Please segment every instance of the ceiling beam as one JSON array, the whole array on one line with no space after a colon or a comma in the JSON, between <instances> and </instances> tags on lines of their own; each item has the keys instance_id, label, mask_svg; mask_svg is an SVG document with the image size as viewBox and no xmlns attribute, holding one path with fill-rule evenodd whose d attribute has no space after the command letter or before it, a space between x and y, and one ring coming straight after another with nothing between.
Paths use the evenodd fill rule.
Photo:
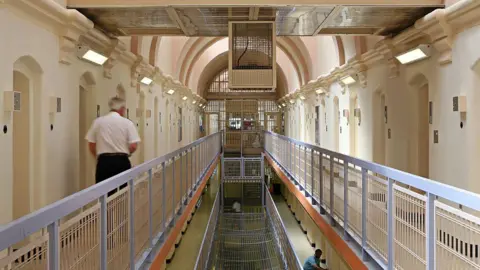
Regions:
<instances>
[{"instance_id":1,"label":"ceiling beam","mask_svg":"<svg viewBox=\"0 0 480 270\"><path fill-rule=\"evenodd\" d=\"M339 15L343 8L343 6L338 5L330 12L322 23L318 26L313 35L313 36L318 35L318 33L332 21Z\"/></svg>"},{"instance_id":2,"label":"ceiling beam","mask_svg":"<svg viewBox=\"0 0 480 270\"><path fill-rule=\"evenodd\" d=\"M274 6L297 5L295 6L308 5L312 6L329 5L333 6L342 5L382 6L444 6L444 0L359 0L230 0L227 2L224 0L67 0L67 6L71 8L102 7L134 7L157 6L191 6L195 7L202 6Z\"/></svg>"},{"instance_id":3,"label":"ceiling beam","mask_svg":"<svg viewBox=\"0 0 480 270\"><path fill-rule=\"evenodd\" d=\"M260 9L260 7L250 7L249 10L249 20L254 21L258 20L259 13Z\"/></svg>"},{"instance_id":4,"label":"ceiling beam","mask_svg":"<svg viewBox=\"0 0 480 270\"><path fill-rule=\"evenodd\" d=\"M167 7L166 10L171 20L176 23L186 36L189 36L189 31L188 33L187 29L176 11L173 7Z\"/></svg>"}]
</instances>

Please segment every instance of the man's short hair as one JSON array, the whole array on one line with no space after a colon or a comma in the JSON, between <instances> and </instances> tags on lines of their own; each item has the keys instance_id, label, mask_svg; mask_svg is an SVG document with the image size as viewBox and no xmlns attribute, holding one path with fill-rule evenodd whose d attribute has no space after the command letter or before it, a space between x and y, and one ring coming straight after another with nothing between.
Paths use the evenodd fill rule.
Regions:
<instances>
[{"instance_id":1,"label":"man's short hair","mask_svg":"<svg viewBox=\"0 0 480 270\"><path fill-rule=\"evenodd\" d=\"M315 253L318 253L323 254L323 253L321 249L317 249L316 248Z\"/></svg>"},{"instance_id":2,"label":"man's short hair","mask_svg":"<svg viewBox=\"0 0 480 270\"><path fill-rule=\"evenodd\" d=\"M124 99L118 97L115 97L111 98L108 104L111 111L112 110L117 111L126 106L126 103Z\"/></svg>"}]
</instances>

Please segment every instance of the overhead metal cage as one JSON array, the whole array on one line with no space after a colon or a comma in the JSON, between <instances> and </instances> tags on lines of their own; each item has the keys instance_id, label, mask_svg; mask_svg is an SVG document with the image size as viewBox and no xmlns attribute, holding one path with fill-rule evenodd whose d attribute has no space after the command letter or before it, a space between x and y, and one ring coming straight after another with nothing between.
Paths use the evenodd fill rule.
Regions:
<instances>
[{"instance_id":1,"label":"overhead metal cage","mask_svg":"<svg viewBox=\"0 0 480 270\"><path fill-rule=\"evenodd\" d=\"M275 22L265 21L243 21L239 22L229 22L229 89L276 89L276 29Z\"/></svg>"}]
</instances>

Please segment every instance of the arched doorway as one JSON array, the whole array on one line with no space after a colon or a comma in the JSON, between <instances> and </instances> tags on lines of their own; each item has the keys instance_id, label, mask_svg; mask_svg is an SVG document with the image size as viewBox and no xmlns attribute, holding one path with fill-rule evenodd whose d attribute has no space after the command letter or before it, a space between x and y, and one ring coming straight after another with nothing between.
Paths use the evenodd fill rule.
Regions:
<instances>
[{"instance_id":1,"label":"arched doorway","mask_svg":"<svg viewBox=\"0 0 480 270\"><path fill-rule=\"evenodd\" d=\"M95 81L93 76L90 72L86 72L81 76L79 84L79 178L77 190L81 190L94 184L95 184L95 159L88 150L88 142L84 139L87 133L96 116L96 110L95 106L96 102L95 95Z\"/></svg>"},{"instance_id":2,"label":"arched doorway","mask_svg":"<svg viewBox=\"0 0 480 270\"><path fill-rule=\"evenodd\" d=\"M167 99L165 103L165 112L164 117L165 120L163 124L164 124L164 127L162 127L162 131L163 129L165 134L164 154L169 153L170 141L170 137L171 121L171 117L170 108L169 110L170 103L168 99Z\"/></svg>"},{"instance_id":3,"label":"arched doorway","mask_svg":"<svg viewBox=\"0 0 480 270\"><path fill-rule=\"evenodd\" d=\"M429 153L430 149L429 134L429 86L427 78L422 74L418 74L412 78L409 83L413 92L412 94L414 101L415 110L413 112L411 140L413 141L411 149L410 159L416 161L415 164L411 164L411 172L423 177L429 178Z\"/></svg>"},{"instance_id":4,"label":"arched doorway","mask_svg":"<svg viewBox=\"0 0 480 270\"><path fill-rule=\"evenodd\" d=\"M358 154L358 119L355 115L355 110L358 106L358 98L355 94L351 94L349 108L349 117L348 115L349 120L350 144L350 155L353 156L357 156Z\"/></svg>"},{"instance_id":5,"label":"arched doorway","mask_svg":"<svg viewBox=\"0 0 480 270\"><path fill-rule=\"evenodd\" d=\"M340 117L339 102L339 98L335 96L333 100L334 105L333 108L333 119L334 123L333 128L333 151L339 152L340 148Z\"/></svg>"},{"instance_id":6,"label":"arched doorway","mask_svg":"<svg viewBox=\"0 0 480 270\"><path fill-rule=\"evenodd\" d=\"M138 158L139 163L137 164L141 164L145 162L145 146L148 142L145 142L145 93L142 91L140 91L139 97L138 112L137 117L139 117L138 127L139 135L141 140L139 152L139 160Z\"/></svg>"},{"instance_id":7,"label":"arched doorway","mask_svg":"<svg viewBox=\"0 0 480 270\"><path fill-rule=\"evenodd\" d=\"M418 110L418 140L419 150L418 155L419 159L418 164L419 171L419 175L428 178L429 176L429 138L429 100L429 90L428 83L419 88L418 93L418 104L417 102Z\"/></svg>"},{"instance_id":8,"label":"arched doorway","mask_svg":"<svg viewBox=\"0 0 480 270\"><path fill-rule=\"evenodd\" d=\"M26 215L42 206L44 187L44 180L42 176L42 166L46 166L40 160L44 158L42 154L43 136L41 119L42 75L43 71L36 61L28 56L19 58L14 64L13 73L13 90L20 92L20 102L21 106L20 111L12 112L12 169L13 177L12 194L12 221Z\"/></svg>"},{"instance_id":9,"label":"arched doorway","mask_svg":"<svg viewBox=\"0 0 480 270\"><path fill-rule=\"evenodd\" d=\"M155 97L154 100L154 150L155 158L159 156L159 116L159 102L158 97Z\"/></svg>"},{"instance_id":10,"label":"arched doorway","mask_svg":"<svg viewBox=\"0 0 480 270\"><path fill-rule=\"evenodd\" d=\"M376 163L386 165L386 142L385 138L387 133L386 130L386 99L385 95L381 90L377 90L373 95L373 121L374 125L373 140L373 161Z\"/></svg>"}]
</instances>

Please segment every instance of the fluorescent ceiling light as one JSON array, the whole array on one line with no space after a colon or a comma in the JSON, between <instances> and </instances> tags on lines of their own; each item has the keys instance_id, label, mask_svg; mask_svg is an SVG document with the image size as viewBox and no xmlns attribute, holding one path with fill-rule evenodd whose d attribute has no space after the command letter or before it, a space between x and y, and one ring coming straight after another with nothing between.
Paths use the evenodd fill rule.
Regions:
<instances>
[{"instance_id":1,"label":"fluorescent ceiling light","mask_svg":"<svg viewBox=\"0 0 480 270\"><path fill-rule=\"evenodd\" d=\"M300 94L300 98L301 100L305 100L306 99L305 96L301 95Z\"/></svg>"},{"instance_id":2,"label":"fluorescent ceiling light","mask_svg":"<svg viewBox=\"0 0 480 270\"><path fill-rule=\"evenodd\" d=\"M292 99L291 101L290 99L290 103L293 104L296 102Z\"/></svg>"},{"instance_id":3,"label":"fluorescent ceiling light","mask_svg":"<svg viewBox=\"0 0 480 270\"><path fill-rule=\"evenodd\" d=\"M356 81L352 76L348 76L341 79L341 80L345 85L349 85L355 83Z\"/></svg>"},{"instance_id":4,"label":"fluorescent ceiling light","mask_svg":"<svg viewBox=\"0 0 480 270\"><path fill-rule=\"evenodd\" d=\"M318 89L317 88L316 93L319 94L323 93L323 90L322 89Z\"/></svg>"},{"instance_id":5,"label":"fluorescent ceiling light","mask_svg":"<svg viewBox=\"0 0 480 270\"><path fill-rule=\"evenodd\" d=\"M92 50L88 50L82 57L84 59L99 65L103 65L108 59L108 58Z\"/></svg>"},{"instance_id":6,"label":"fluorescent ceiling light","mask_svg":"<svg viewBox=\"0 0 480 270\"><path fill-rule=\"evenodd\" d=\"M175 90L171 89L167 91L167 94L172 95L175 93Z\"/></svg>"},{"instance_id":7,"label":"fluorescent ceiling light","mask_svg":"<svg viewBox=\"0 0 480 270\"><path fill-rule=\"evenodd\" d=\"M419 45L418 47L406 52L396 56L397 60L402 64L407 64L422 60L430 56L430 46L428 45Z\"/></svg>"},{"instance_id":8,"label":"fluorescent ceiling light","mask_svg":"<svg viewBox=\"0 0 480 270\"><path fill-rule=\"evenodd\" d=\"M283 107L281 105L277 105L279 106L277 107L281 109Z\"/></svg>"},{"instance_id":9,"label":"fluorescent ceiling light","mask_svg":"<svg viewBox=\"0 0 480 270\"><path fill-rule=\"evenodd\" d=\"M142 78L141 83L145 84L146 85L150 85L153 81L153 80L147 77L143 77L143 80Z\"/></svg>"},{"instance_id":10,"label":"fluorescent ceiling light","mask_svg":"<svg viewBox=\"0 0 480 270\"><path fill-rule=\"evenodd\" d=\"M284 103L281 104L283 105L281 106L286 107L286 104Z\"/></svg>"},{"instance_id":11,"label":"fluorescent ceiling light","mask_svg":"<svg viewBox=\"0 0 480 270\"><path fill-rule=\"evenodd\" d=\"M188 99L188 98L189 97L185 96L182 98L184 101Z\"/></svg>"},{"instance_id":12,"label":"fluorescent ceiling light","mask_svg":"<svg viewBox=\"0 0 480 270\"><path fill-rule=\"evenodd\" d=\"M192 104L196 104L196 101L194 100L193 99Z\"/></svg>"}]
</instances>

